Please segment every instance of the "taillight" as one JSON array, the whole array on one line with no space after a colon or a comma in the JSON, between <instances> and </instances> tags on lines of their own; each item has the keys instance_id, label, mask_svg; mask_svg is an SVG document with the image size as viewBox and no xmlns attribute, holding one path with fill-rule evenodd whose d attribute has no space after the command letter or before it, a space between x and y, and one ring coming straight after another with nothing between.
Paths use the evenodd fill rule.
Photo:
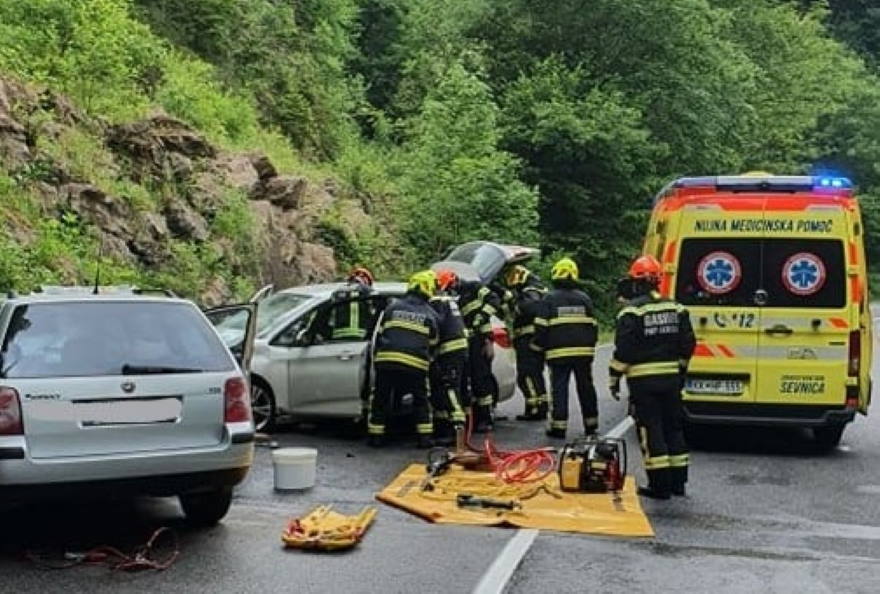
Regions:
<instances>
[{"instance_id":1,"label":"taillight","mask_svg":"<svg viewBox=\"0 0 880 594\"><path fill-rule=\"evenodd\" d=\"M7 387L0 387L0 435L23 435L23 430L22 413L20 403L19 394L15 389Z\"/></svg>"},{"instance_id":2,"label":"taillight","mask_svg":"<svg viewBox=\"0 0 880 594\"><path fill-rule=\"evenodd\" d=\"M858 376L860 372L861 360L861 337L859 331L852 331L849 336L848 363L848 375L853 376Z\"/></svg>"},{"instance_id":3,"label":"taillight","mask_svg":"<svg viewBox=\"0 0 880 594\"><path fill-rule=\"evenodd\" d=\"M242 377L235 377L226 381L224 388L225 414L224 417L226 423L230 423L247 422L251 420L251 415L250 394L246 383Z\"/></svg>"},{"instance_id":4,"label":"taillight","mask_svg":"<svg viewBox=\"0 0 880 594\"><path fill-rule=\"evenodd\" d=\"M502 327L495 327L492 331L492 339L495 344L502 348L511 348L511 343L509 335L506 329Z\"/></svg>"}]
</instances>

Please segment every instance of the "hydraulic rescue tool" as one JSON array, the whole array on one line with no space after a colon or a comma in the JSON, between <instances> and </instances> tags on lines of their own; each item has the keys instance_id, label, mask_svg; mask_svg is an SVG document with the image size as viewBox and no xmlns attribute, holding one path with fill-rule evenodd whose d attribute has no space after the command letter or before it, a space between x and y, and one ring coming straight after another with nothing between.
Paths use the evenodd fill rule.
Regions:
<instances>
[{"instance_id":1,"label":"hydraulic rescue tool","mask_svg":"<svg viewBox=\"0 0 880 594\"><path fill-rule=\"evenodd\" d=\"M615 492L623 489L627 465L626 442L622 439L616 438L589 436L565 445L559 453L558 468L560 486L563 491L593 493Z\"/></svg>"},{"instance_id":2,"label":"hydraulic rescue tool","mask_svg":"<svg viewBox=\"0 0 880 594\"><path fill-rule=\"evenodd\" d=\"M522 504L515 500L502 500L485 497L480 497L470 494L462 493L456 496L456 504L460 507L466 507L489 508L511 510L522 508Z\"/></svg>"}]
</instances>

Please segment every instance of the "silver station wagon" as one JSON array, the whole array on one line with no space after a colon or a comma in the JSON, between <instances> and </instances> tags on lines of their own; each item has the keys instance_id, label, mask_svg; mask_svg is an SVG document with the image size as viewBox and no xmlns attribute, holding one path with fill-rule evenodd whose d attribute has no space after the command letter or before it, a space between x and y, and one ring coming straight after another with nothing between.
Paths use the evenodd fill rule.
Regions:
<instances>
[{"instance_id":1,"label":"silver station wagon","mask_svg":"<svg viewBox=\"0 0 880 594\"><path fill-rule=\"evenodd\" d=\"M226 347L205 315L190 301L121 290L93 296L90 289L61 289L23 296L11 296L0 305L0 503L84 491L178 496L189 521L207 526L221 520L230 506L233 486L243 480L252 462L254 434L246 369L251 350L255 313L253 305L234 306L211 313L217 318L241 317L249 335L235 355Z\"/></svg>"}]
</instances>

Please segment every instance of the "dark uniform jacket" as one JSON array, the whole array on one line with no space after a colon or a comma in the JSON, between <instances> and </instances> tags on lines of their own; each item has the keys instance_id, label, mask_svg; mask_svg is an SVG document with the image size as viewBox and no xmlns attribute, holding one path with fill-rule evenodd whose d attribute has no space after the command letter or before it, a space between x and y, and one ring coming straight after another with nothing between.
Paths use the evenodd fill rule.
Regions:
<instances>
[{"instance_id":1,"label":"dark uniform jacket","mask_svg":"<svg viewBox=\"0 0 880 594\"><path fill-rule=\"evenodd\" d=\"M432 356L434 348L438 343L438 322L436 313L424 298L411 292L402 298L394 301L386 308L382 317L382 322L377 336L374 362L377 367L388 365L408 368L427 372Z\"/></svg>"},{"instance_id":2,"label":"dark uniform jacket","mask_svg":"<svg viewBox=\"0 0 880 594\"><path fill-rule=\"evenodd\" d=\"M598 336L598 329L591 300L587 294L581 290L573 287L553 289L543 300L541 305L542 313L534 321L536 331L534 341L537 348L544 351L547 363L562 362L575 358L593 357Z\"/></svg>"},{"instance_id":3,"label":"dark uniform jacket","mask_svg":"<svg viewBox=\"0 0 880 594\"><path fill-rule=\"evenodd\" d=\"M630 300L617 316L615 339L615 351L610 370L612 381L624 374L630 379L679 374L686 368L693 352L696 342L688 313L683 306L673 301L664 299L657 292Z\"/></svg>"},{"instance_id":4,"label":"dark uniform jacket","mask_svg":"<svg viewBox=\"0 0 880 594\"><path fill-rule=\"evenodd\" d=\"M359 283L349 283L344 287L334 292L330 300L335 303L351 301L347 304L335 307L329 322L331 329L331 338L337 340L367 340L368 326L375 315L374 306L367 298L375 293L371 288Z\"/></svg>"},{"instance_id":5,"label":"dark uniform jacket","mask_svg":"<svg viewBox=\"0 0 880 594\"><path fill-rule=\"evenodd\" d=\"M454 298L448 295L437 295L429 301L437 316L438 328L438 345L436 351L438 359L443 359L453 357L463 358L467 356L467 333L463 318Z\"/></svg>"},{"instance_id":6,"label":"dark uniform jacket","mask_svg":"<svg viewBox=\"0 0 880 594\"><path fill-rule=\"evenodd\" d=\"M470 337L488 337L492 332L491 318L499 313L501 306L499 298L489 289L478 282L472 281L462 282L459 300L459 307Z\"/></svg>"},{"instance_id":7,"label":"dark uniform jacket","mask_svg":"<svg viewBox=\"0 0 880 594\"><path fill-rule=\"evenodd\" d=\"M547 293L546 289L537 282L531 282L517 290L511 306L512 330L514 341L525 340L531 341L536 329L534 321L536 317L541 317L543 306L542 301Z\"/></svg>"}]
</instances>

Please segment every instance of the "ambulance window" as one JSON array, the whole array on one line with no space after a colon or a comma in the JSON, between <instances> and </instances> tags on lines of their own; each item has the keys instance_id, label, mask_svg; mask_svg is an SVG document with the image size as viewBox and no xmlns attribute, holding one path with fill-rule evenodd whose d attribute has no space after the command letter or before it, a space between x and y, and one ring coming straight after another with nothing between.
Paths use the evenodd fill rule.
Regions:
<instances>
[{"instance_id":1,"label":"ambulance window","mask_svg":"<svg viewBox=\"0 0 880 594\"><path fill-rule=\"evenodd\" d=\"M707 238L705 239L687 239L683 242L676 275L676 298L685 305L730 306L754 306L754 294L759 288L761 277L761 240L757 238L731 239L723 238Z\"/></svg>"},{"instance_id":2,"label":"ambulance window","mask_svg":"<svg viewBox=\"0 0 880 594\"><path fill-rule=\"evenodd\" d=\"M764 245L764 288L768 294L768 307L809 308L840 308L846 304L846 271L843 241L827 239L767 239Z\"/></svg>"}]
</instances>

